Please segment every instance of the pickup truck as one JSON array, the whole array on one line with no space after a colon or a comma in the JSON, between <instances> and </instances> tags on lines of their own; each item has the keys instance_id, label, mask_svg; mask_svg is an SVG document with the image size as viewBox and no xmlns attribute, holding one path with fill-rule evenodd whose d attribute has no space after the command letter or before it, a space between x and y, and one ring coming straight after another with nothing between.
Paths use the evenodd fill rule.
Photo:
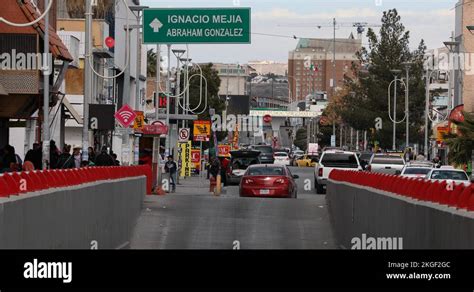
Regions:
<instances>
[{"instance_id":1,"label":"pickup truck","mask_svg":"<svg viewBox=\"0 0 474 292\"><path fill-rule=\"evenodd\" d=\"M324 194L326 191L326 187L328 178L331 171L335 169L342 170L356 170L361 171L363 170L359 160L357 154L354 152L339 150L327 150L322 153L319 163L315 167L315 174L314 172L316 194Z\"/></svg>"},{"instance_id":2,"label":"pickup truck","mask_svg":"<svg viewBox=\"0 0 474 292\"><path fill-rule=\"evenodd\" d=\"M402 156L397 155L383 154L374 154L371 159L367 168L368 171L373 172L379 173L390 174L394 175L400 173L403 169L405 165L405 162Z\"/></svg>"}]
</instances>

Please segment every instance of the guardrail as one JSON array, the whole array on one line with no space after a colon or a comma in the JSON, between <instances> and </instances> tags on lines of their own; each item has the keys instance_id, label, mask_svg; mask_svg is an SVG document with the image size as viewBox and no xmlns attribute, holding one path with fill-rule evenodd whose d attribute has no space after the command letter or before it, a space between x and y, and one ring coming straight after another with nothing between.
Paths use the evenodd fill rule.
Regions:
<instances>
[{"instance_id":1,"label":"guardrail","mask_svg":"<svg viewBox=\"0 0 474 292\"><path fill-rule=\"evenodd\" d=\"M474 187L461 184L448 184L444 182L433 182L420 179L366 172L333 170L329 176L327 198L333 228L337 242L344 248L353 248L353 239L368 236L374 238L403 238L403 248L414 249L443 249L474 248L474 233Z\"/></svg>"},{"instance_id":2,"label":"guardrail","mask_svg":"<svg viewBox=\"0 0 474 292\"><path fill-rule=\"evenodd\" d=\"M126 247L141 210L144 195L151 190L151 168L147 166L129 166L127 167L95 167L66 170L52 170L11 173L6 173L0 176L0 248L5 249L29 249L98 248L105 249Z\"/></svg>"},{"instance_id":3,"label":"guardrail","mask_svg":"<svg viewBox=\"0 0 474 292\"><path fill-rule=\"evenodd\" d=\"M125 166L103 167L89 167L74 169L48 170L44 170L24 172L16 172L4 173L0 178L0 197L7 197L19 195L25 193L57 188L80 185L80 184L131 177L142 176L146 176L146 188L147 194L151 194L152 190L152 172L151 167L143 165L144 166Z\"/></svg>"}]
</instances>

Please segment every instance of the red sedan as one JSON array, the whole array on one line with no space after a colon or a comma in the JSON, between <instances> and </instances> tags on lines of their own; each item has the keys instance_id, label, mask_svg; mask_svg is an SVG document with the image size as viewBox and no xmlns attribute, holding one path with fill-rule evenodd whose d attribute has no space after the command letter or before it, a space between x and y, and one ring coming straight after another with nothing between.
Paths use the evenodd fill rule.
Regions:
<instances>
[{"instance_id":1,"label":"red sedan","mask_svg":"<svg viewBox=\"0 0 474 292\"><path fill-rule=\"evenodd\" d=\"M296 175L292 175L290 171L286 166L278 165L255 165L249 166L242 179L240 185L240 197L262 197L285 198L297 198L297 185L294 179L300 178Z\"/></svg>"}]
</instances>

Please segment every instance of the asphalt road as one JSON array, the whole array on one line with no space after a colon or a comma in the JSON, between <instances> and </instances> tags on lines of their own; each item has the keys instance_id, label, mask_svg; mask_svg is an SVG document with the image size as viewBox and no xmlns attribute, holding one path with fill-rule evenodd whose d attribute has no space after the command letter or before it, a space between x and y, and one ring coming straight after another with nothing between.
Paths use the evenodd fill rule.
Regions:
<instances>
[{"instance_id":1,"label":"asphalt road","mask_svg":"<svg viewBox=\"0 0 474 292\"><path fill-rule=\"evenodd\" d=\"M297 181L299 187L297 199L243 198L238 197L238 186L227 187L225 194L218 197L212 196L204 187L192 186L185 189L180 194L180 186L177 193L160 196L147 197L144 204L144 209L139 219L130 243L130 248L135 249L230 249L234 248L247 249L331 249L336 248L330 226L328 214L324 196L315 194L312 187L313 175L313 168L292 168L292 173L301 176Z\"/></svg>"}]
</instances>

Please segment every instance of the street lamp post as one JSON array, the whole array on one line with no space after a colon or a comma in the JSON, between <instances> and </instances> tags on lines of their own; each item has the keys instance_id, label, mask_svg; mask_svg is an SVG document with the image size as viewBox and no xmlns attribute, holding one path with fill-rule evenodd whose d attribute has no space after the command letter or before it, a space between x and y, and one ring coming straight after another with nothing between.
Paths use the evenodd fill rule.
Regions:
<instances>
[{"instance_id":1,"label":"street lamp post","mask_svg":"<svg viewBox=\"0 0 474 292\"><path fill-rule=\"evenodd\" d=\"M394 121L393 122L393 137L392 150L396 150L396 123L397 103L397 75L401 73L401 70L397 69L390 70L390 71L394 76L394 83L395 81L394 92L393 111L394 115L393 116Z\"/></svg>"},{"instance_id":2,"label":"street lamp post","mask_svg":"<svg viewBox=\"0 0 474 292\"><path fill-rule=\"evenodd\" d=\"M448 87L448 114L454 107L454 96L452 93L453 88L455 83L454 82L454 76L455 78L454 69L455 71L454 65L453 65L449 74ZM449 51L450 55L456 52L456 48L459 46L460 42L456 41L445 41L447 42L443 42L443 43ZM456 65L460 62L455 62ZM448 59L451 60L451 58Z\"/></svg>"},{"instance_id":3,"label":"street lamp post","mask_svg":"<svg viewBox=\"0 0 474 292\"><path fill-rule=\"evenodd\" d=\"M409 71L413 63L411 62L405 62L401 64L404 65L406 70L406 81L405 100L405 106L406 124L406 148L410 147L409 146Z\"/></svg>"}]
</instances>

